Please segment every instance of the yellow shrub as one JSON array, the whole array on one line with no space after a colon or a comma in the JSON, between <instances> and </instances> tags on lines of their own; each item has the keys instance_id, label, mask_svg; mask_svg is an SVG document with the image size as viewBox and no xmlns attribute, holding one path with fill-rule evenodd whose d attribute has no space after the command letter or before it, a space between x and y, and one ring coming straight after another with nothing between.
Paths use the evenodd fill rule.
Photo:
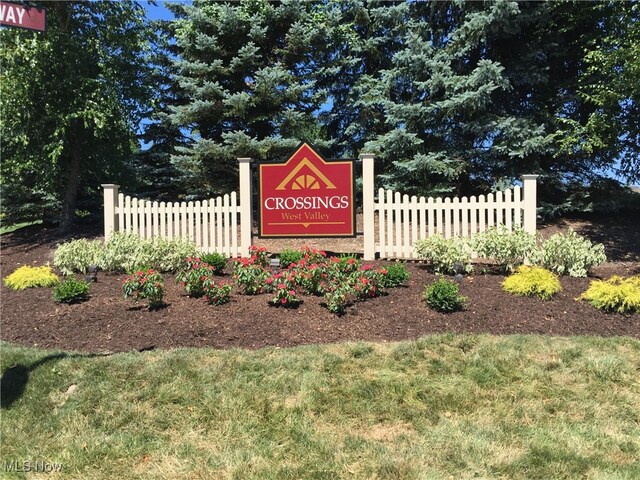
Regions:
<instances>
[{"instance_id":1,"label":"yellow shrub","mask_svg":"<svg viewBox=\"0 0 640 480\"><path fill-rule=\"evenodd\" d=\"M626 279L619 276L613 276L606 281L600 280L592 281L587 291L582 294L579 299L585 300L592 304L595 308L608 311L614 311L620 313L630 313L640 311L640 274Z\"/></svg>"},{"instance_id":2,"label":"yellow shrub","mask_svg":"<svg viewBox=\"0 0 640 480\"><path fill-rule=\"evenodd\" d=\"M59 281L58 277L53 273L51 267L45 266L40 267L22 266L4 279L4 283L10 288L16 290L21 290L33 287L50 287L56 285Z\"/></svg>"},{"instance_id":3,"label":"yellow shrub","mask_svg":"<svg viewBox=\"0 0 640 480\"><path fill-rule=\"evenodd\" d=\"M515 273L505 279L502 284L504 290L511 294L523 296L537 296L542 299L548 299L553 295L562 289L557 276L551 272L540 267L532 266L520 266Z\"/></svg>"}]
</instances>

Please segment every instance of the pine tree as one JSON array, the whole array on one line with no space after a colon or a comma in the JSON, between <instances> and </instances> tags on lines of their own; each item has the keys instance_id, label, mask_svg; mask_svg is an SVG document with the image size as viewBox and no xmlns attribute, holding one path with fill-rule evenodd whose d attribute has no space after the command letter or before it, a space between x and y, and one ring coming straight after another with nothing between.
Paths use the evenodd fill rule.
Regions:
<instances>
[{"instance_id":1,"label":"pine tree","mask_svg":"<svg viewBox=\"0 0 640 480\"><path fill-rule=\"evenodd\" d=\"M281 159L305 139L325 148L316 113L324 102L323 92L316 90L312 76L304 73L311 71L313 61L301 47L312 33L308 29L308 16L313 5L302 0L277 3L251 0L235 3L204 1L194 1L192 5L180 4L170 5L177 17L176 37L179 56L176 79L186 103L172 107L171 120L176 127L187 130L192 140L190 144L178 148L173 160L181 172L188 192L195 196L217 193L237 188L237 157L251 157L257 160Z\"/></svg>"}]
</instances>

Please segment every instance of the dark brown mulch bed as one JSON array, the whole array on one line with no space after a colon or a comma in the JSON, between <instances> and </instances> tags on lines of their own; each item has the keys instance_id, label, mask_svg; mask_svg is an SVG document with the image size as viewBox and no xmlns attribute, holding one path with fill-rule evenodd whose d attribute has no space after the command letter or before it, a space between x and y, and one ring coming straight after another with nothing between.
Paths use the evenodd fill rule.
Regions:
<instances>
[{"instance_id":1,"label":"dark brown mulch bed","mask_svg":"<svg viewBox=\"0 0 640 480\"><path fill-rule=\"evenodd\" d=\"M387 296L353 304L343 317L335 316L321 305L322 298L308 296L297 310L268 306L270 295L246 296L234 292L231 303L220 307L210 306L202 299L189 299L169 274L166 279L168 305L163 309L149 312L144 307L123 299L120 287L123 276L100 272L97 283L92 285L90 301L75 305L60 305L53 303L50 289L33 289L17 292L1 286L2 314L0 320L0 339L22 345L99 352L162 348L211 346L219 348L281 346L363 340L380 342L413 339L427 334L450 332L506 334L529 333L556 335L596 335L609 336L626 335L640 338L640 315L605 314L576 299L588 286L590 279L561 278L563 291L549 301L511 296L501 290L502 276L477 274L463 279L460 292L469 299L464 311L446 315L431 311L422 300L423 286L436 278L418 263L408 263L411 276L408 286L390 290ZM61 239L53 232L40 227L3 236L1 261L3 278L22 264L42 264L52 261L55 244ZM640 273L638 262L615 262L599 267L594 273L601 278L613 274L630 275Z\"/></svg>"}]
</instances>

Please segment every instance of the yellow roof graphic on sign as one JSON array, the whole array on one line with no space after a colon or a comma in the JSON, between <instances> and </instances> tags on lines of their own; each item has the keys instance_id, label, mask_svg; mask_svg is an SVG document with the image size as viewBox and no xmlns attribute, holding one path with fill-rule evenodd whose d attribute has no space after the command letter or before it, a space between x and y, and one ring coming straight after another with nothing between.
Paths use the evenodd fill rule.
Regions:
<instances>
[{"instance_id":1,"label":"yellow roof graphic on sign","mask_svg":"<svg viewBox=\"0 0 640 480\"><path fill-rule=\"evenodd\" d=\"M295 190L306 188L313 189L315 190L320 188L319 181L325 184L325 188L329 190L337 188L306 156L285 178L276 188L276 190L286 190L287 185L295 178L294 183L291 188ZM301 169L306 166L315 174L315 176L303 174L304 175L298 175Z\"/></svg>"}]
</instances>

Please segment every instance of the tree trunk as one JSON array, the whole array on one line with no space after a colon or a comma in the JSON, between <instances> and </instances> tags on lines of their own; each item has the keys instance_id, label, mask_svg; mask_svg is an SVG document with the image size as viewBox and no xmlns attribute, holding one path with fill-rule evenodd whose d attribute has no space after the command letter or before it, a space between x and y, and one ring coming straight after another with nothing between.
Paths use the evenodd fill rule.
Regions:
<instances>
[{"instance_id":1,"label":"tree trunk","mask_svg":"<svg viewBox=\"0 0 640 480\"><path fill-rule=\"evenodd\" d=\"M81 153L79 148L77 142L74 142L71 153L71 159L69 167L65 195L59 229L61 233L68 233L74 224L80 178L81 162Z\"/></svg>"}]
</instances>

